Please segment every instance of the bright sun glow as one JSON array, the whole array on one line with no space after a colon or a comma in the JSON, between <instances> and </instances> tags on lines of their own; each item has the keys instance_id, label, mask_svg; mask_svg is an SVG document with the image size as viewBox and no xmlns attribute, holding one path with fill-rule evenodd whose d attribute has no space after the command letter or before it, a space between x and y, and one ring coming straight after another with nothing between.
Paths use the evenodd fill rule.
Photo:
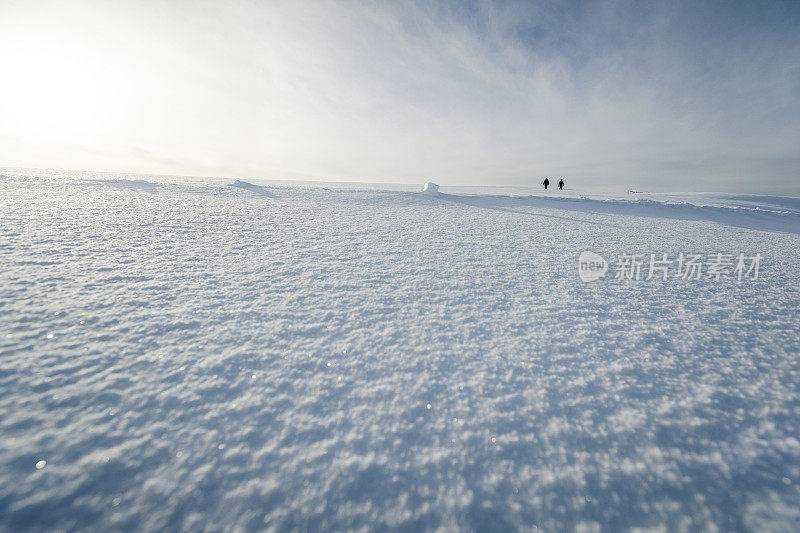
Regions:
<instances>
[{"instance_id":1,"label":"bright sun glow","mask_svg":"<svg viewBox=\"0 0 800 533\"><path fill-rule=\"evenodd\" d=\"M0 112L4 120L10 121L18 128L39 135L60 137L96 133L102 127L106 80L102 77L102 65L93 62L91 56L77 47L54 42L46 43L21 42L11 50L6 50L0 60L0 68L4 76L4 82L0 86Z\"/></svg>"}]
</instances>

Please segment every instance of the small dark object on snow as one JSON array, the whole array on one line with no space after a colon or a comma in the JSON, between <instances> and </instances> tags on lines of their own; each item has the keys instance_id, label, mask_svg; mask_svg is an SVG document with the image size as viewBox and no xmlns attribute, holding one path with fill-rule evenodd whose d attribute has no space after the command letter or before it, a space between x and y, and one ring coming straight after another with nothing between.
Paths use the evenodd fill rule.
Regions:
<instances>
[{"instance_id":1,"label":"small dark object on snow","mask_svg":"<svg viewBox=\"0 0 800 533\"><path fill-rule=\"evenodd\" d=\"M562 190L564 185L564 180L562 179L561 178L558 184L559 190Z\"/></svg>"},{"instance_id":2,"label":"small dark object on snow","mask_svg":"<svg viewBox=\"0 0 800 533\"><path fill-rule=\"evenodd\" d=\"M547 178L545 178L544 182L543 180L543 185L545 189L547 189L549 185L549 179Z\"/></svg>"}]
</instances>

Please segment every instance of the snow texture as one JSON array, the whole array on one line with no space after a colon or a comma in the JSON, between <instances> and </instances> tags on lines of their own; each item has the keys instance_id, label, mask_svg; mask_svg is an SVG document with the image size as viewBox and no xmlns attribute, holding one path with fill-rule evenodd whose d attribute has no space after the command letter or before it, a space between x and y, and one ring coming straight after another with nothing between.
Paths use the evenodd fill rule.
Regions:
<instances>
[{"instance_id":1,"label":"snow texture","mask_svg":"<svg viewBox=\"0 0 800 533\"><path fill-rule=\"evenodd\" d=\"M362 186L322 186L90 175L34 175L5 172L0 187L0 529L15 530L434 530L753 530L792 531L800 527L800 199L728 195L630 195L453 189L431 196L410 190L370 190ZM616 253L743 252L763 254L761 277L747 281L578 281L575 258L586 248L608 257Z\"/></svg>"},{"instance_id":2,"label":"snow texture","mask_svg":"<svg viewBox=\"0 0 800 533\"><path fill-rule=\"evenodd\" d=\"M436 184L432 182L427 182L424 186L422 192L431 195L438 195L439 193L439 185Z\"/></svg>"}]
</instances>

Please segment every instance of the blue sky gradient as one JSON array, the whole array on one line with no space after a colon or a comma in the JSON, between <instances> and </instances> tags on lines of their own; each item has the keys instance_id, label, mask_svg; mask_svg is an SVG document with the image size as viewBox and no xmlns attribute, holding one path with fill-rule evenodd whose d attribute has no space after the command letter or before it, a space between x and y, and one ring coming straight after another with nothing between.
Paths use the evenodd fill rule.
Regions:
<instances>
[{"instance_id":1,"label":"blue sky gradient","mask_svg":"<svg viewBox=\"0 0 800 533\"><path fill-rule=\"evenodd\" d=\"M712 190L800 194L800 2L232 2L124 1L113 3L80 0L69 3L9 0L0 7L0 66L12 83L0 93L0 165L272 178L404 182L437 181L444 184L535 185L545 176L564 177L575 187L591 189L674 191Z\"/></svg>"}]
</instances>

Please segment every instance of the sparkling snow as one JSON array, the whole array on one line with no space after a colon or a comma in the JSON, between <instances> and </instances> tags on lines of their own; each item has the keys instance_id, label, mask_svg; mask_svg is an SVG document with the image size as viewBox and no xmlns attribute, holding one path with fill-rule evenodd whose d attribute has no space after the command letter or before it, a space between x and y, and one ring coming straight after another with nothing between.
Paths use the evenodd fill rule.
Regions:
<instances>
[{"instance_id":1,"label":"sparkling snow","mask_svg":"<svg viewBox=\"0 0 800 533\"><path fill-rule=\"evenodd\" d=\"M796 530L800 517L800 199L733 195L601 195L570 191L531 192L440 188L440 195L352 186L285 186L277 183L79 175L35 176L7 172L0 177L0 529L336 530L374 528L469 530L657 529ZM764 257L758 281L578 281L576 256L587 249L600 253L757 252Z\"/></svg>"}]
</instances>

